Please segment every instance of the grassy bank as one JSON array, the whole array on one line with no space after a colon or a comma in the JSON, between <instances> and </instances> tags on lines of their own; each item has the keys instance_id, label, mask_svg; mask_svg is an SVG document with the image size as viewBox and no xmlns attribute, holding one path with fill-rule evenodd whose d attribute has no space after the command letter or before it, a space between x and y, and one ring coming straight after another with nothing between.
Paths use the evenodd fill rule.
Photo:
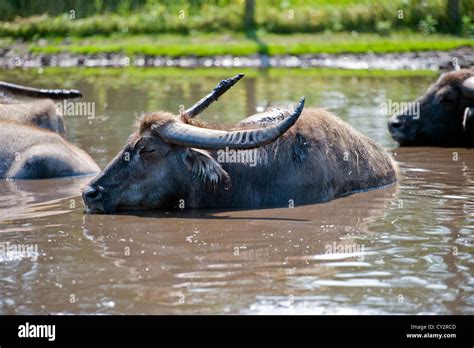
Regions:
<instances>
[{"instance_id":1,"label":"grassy bank","mask_svg":"<svg viewBox=\"0 0 474 348\"><path fill-rule=\"evenodd\" d=\"M209 77L222 78L222 76L233 76L243 72L247 78L256 77L263 75L273 77L296 77L303 76L326 77L333 77L337 76L346 77L358 77L363 78L367 77L386 78L421 77L436 77L438 73L431 70L395 70L391 71L383 70L354 70L326 68L310 69L287 69L287 68L263 70L246 68L215 68L211 69L205 68L186 69L186 77ZM183 69L179 68L148 68L128 67L126 68L113 68L109 69L93 68L45 68L38 74L50 76L69 77L75 76L88 77L123 77L147 80L162 76L171 77L183 77ZM16 74L17 72L13 70L6 73Z\"/></svg>"},{"instance_id":2,"label":"grassy bank","mask_svg":"<svg viewBox=\"0 0 474 348\"><path fill-rule=\"evenodd\" d=\"M50 0L34 2L5 0L0 3L0 15L4 20L0 25L0 36L13 38L34 39L44 37L58 37L71 36L82 37L123 33L135 35L168 33L191 34L195 32L219 32L224 31L245 32L250 29L244 25L244 0L119 0L115 1L103 0L90 1L74 0L61 2ZM448 14L447 0L414 1L398 0L382 0L378 1L362 0L266 0L256 2L255 19L257 28L272 33L302 33L355 31L360 32L375 32L385 35L402 30L408 30L431 34L436 32L455 33L466 36L471 35L473 30L474 4L471 0L461 0L461 20L455 24Z\"/></svg>"},{"instance_id":3,"label":"grassy bank","mask_svg":"<svg viewBox=\"0 0 474 348\"><path fill-rule=\"evenodd\" d=\"M148 36L144 35L115 35L111 37L97 36L86 38L71 38L67 40L57 39L43 40L28 45L29 51L35 53L55 54L65 52L77 54L121 53L129 56L138 55L167 56L175 57L182 56L209 56L229 54L239 56L245 56L257 53L265 53L271 55L280 55L289 54L294 55L328 53L334 54L341 53L359 53L368 52L381 53L432 50L447 50L463 46L474 46L473 40L447 35L440 34L427 36L420 34L399 33L387 37L374 34L330 33L312 34L300 34L280 35L263 32L251 37L237 33L222 34L204 33L197 35L184 35L168 34Z\"/></svg>"},{"instance_id":4,"label":"grassy bank","mask_svg":"<svg viewBox=\"0 0 474 348\"><path fill-rule=\"evenodd\" d=\"M65 53L79 54L121 53L128 56L141 55L178 57L185 56L196 56L201 57L223 55L247 56L258 53L273 55L287 55L355 53L371 52L376 53L409 52L432 50L448 50L463 46L474 46L474 2L470 0L460 0L461 17L458 23L453 23L447 11L448 0L413 1L399 0L257 0L255 11L255 26L244 26L245 0L102 0L88 1L82 0L29 2L6 0L0 3L0 18L9 19L0 23L0 48L12 47L19 56L24 53L51 54ZM14 17L14 13L26 17Z\"/></svg>"}]
</instances>

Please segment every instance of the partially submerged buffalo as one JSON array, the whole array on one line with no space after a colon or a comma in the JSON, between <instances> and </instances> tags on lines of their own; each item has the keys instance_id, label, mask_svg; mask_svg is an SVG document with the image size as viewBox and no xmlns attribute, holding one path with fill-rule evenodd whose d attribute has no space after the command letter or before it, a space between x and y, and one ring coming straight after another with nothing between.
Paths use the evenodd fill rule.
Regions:
<instances>
[{"instance_id":1,"label":"partially submerged buffalo","mask_svg":"<svg viewBox=\"0 0 474 348\"><path fill-rule=\"evenodd\" d=\"M80 96L80 92L75 90L47 90L21 86L0 82L0 179L39 179L98 173L100 169L88 154L65 140L65 129L63 120L61 115L57 113L55 105L51 99L75 98Z\"/></svg>"},{"instance_id":2,"label":"partially submerged buffalo","mask_svg":"<svg viewBox=\"0 0 474 348\"><path fill-rule=\"evenodd\" d=\"M403 146L455 146L470 147L474 146L474 70L463 69L441 75L437 82L429 87L424 95L408 105L407 110L391 118L388 123L388 127L393 139ZM416 115L413 110L417 111Z\"/></svg>"},{"instance_id":3,"label":"partially submerged buffalo","mask_svg":"<svg viewBox=\"0 0 474 348\"><path fill-rule=\"evenodd\" d=\"M0 121L11 121L26 125L47 129L64 137L66 136L66 129L64 123L63 117L52 100L61 99L77 98L82 96L80 92L76 90L54 89L40 89L24 86L22 86L0 81Z\"/></svg>"},{"instance_id":4,"label":"partially submerged buffalo","mask_svg":"<svg viewBox=\"0 0 474 348\"><path fill-rule=\"evenodd\" d=\"M49 131L38 128L21 125L14 122L10 122L0 121L0 178L5 179L39 179L90 174L96 173L101 170L87 153L65 140L59 135Z\"/></svg>"},{"instance_id":5,"label":"partially submerged buffalo","mask_svg":"<svg viewBox=\"0 0 474 348\"><path fill-rule=\"evenodd\" d=\"M217 130L195 125L194 117L201 112L244 75L239 75L234 78L222 81L210 94L179 116L164 112L156 112L142 117L135 132L130 136L124 149L83 189L83 198L88 212L102 212L109 213L121 210L191 208L215 207L220 208L252 208L299 205L326 201L362 190L372 189L394 183L397 179L394 163L388 153L380 146L326 111L319 109L304 109L304 98L293 111L277 110L247 119L249 121L228 130Z\"/></svg>"}]
</instances>

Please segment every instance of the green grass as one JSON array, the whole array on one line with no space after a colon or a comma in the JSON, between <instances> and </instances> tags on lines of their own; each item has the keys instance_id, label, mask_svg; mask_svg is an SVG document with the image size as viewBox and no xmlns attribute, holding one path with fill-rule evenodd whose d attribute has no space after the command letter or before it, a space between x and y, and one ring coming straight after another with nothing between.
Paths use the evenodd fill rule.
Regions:
<instances>
[{"instance_id":1,"label":"green grass","mask_svg":"<svg viewBox=\"0 0 474 348\"><path fill-rule=\"evenodd\" d=\"M265 70L246 68L241 69L233 68L197 68L193 69L187 69L185 73L186 77L210 77L221 78L226 76L230 77L243 72L247 78L263 75L271 77L291 77L306 76L329 77L341 76L342 77L358 77L362 78L366 77L389 78L418 77L434 77L438 76L438 72L430 70L355 70L324 68L296 69L282 68ZM60 79L64 77L71 78L75 76L79 76L79 78L114 77L131 77L136 80L153 80L154 77L183 77L183 69L171 67L155 68L141 68L137 67L117 68L104 69L100 68L86 68L82 67L72 68L64 68L50 67L42 69L40 74L48 76L55 77ZM14 69L10 73L16 73Z\"/></svg>"},{"instance_id":2,"label":"green grass","mask_svg":"<svg viewBox=\"0 0 474 348\"><path fill-rule=\"evenodd\" d=\"M33 1L3 0L0 4L0 17L10 21L0 22L0 37L22 38L28 40L44 37L67 36L87 37L97 35L112 35L118 33L126 33L132 35L170 33L191 34L196 31L203 32L220 32L224 30L235 32L245 32L251 29L244 26L244 0L100 0L88 1L84 0L58 1L53 0ZM409 29L413 31L419 31L424 28L432 32L456 33L468 36L473 34L474 1L470 0L461 0L462 23L454 23L448 15L445 0L414 1L400 0L355 1L351 0L263 0L256 2L256 24L258 29L274 33L311 33L328 31L337 32L379 32L383 34ZM400 18L399 10L404 14ZM25 16L16 18L17 14ZM71 17L71 9L75 13Z\"/></svg>"},{"instance_id":3,"label":"green grass","mask_svg":"<svg viewBox=\"0 0 474 348\"><path fill-rule=\"evenodd\" d=\"M74 0L59 3L53 0L46 0L39 2L19 2L15 0L6 0L0 6L0 17L13 20L0 23L0 48L13 46L16 51L49 54L65 52L77 54L121 53L131 57L138 55L179 57L184 56L203 57L221 55L247 56L258 53L273 55L296 55L326 53L377 53L408 52L430 50L448 50L462 46L473 46L474 24L474 2L470 0L461 0L462 24L453 24L447 14L446 0L415 1L399 0L268 0L256 1L256 31L249 31L243 24L244 0ZM70 12L71 8L76 11L72 19ZM28 16L15 18L14 13ZM403 17L399 18L399 11L403 11Z\"/></svg>"},{"instance_id":4,"label":"green grass","mask_svg":"<svg viewBox=\"0 0 474 348\"><path fill-rule=\"evenodd\" d=\"M271 34L262 32L258 35L258 41L238 33L221 34L203 33L196 35L177 35L169 34L148 36L142 35L116 35L111 37L97 36L86 38L72 38L64 43L61 39L52 39L41 45L34 43L29 46L29 50L33 53L39 53L54 54L64 52L76 54L121 53L129 56L140 55L180 57L181 56L195 56L202 57L229 54L239 56L246 56L258 53L267 53L271 55L280 55L289 54L294 55L328 53L358 53L371 52L378 53L401 52L432 50L447 50L463 46L474 47L474 41L466 38L440 34L427 36L421 34L399 33L387 37L374 34L359 34L355 37L349 33L298 34L284 35Z\"/></svg>"}]
</instances>

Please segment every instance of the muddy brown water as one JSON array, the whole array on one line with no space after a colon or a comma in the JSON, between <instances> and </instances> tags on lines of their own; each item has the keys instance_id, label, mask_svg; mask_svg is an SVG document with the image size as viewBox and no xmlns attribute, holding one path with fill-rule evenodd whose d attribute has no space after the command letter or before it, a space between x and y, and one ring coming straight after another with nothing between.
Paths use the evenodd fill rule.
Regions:
<instances>
[{"instance_id":1,"label":"muddy brown water","mask_svg":"<svg viewBox=\"0 0 474 348\"><path fill-rule=\"evenodd\" d=\"M325 77L284 74L274 76L263 73L244 81L202 116L208 121L233 123L267 104L287 104L306 94L308 106L327 107L356 128L391 149L401 168L400 182L390 187L356 194L327 203L290 208L227 211L199 210L176 212L139 212L116 215L84 215L80 191L90 177L32 181L0 181L0 314L96 313L191 314L197 313L370 314L406 313L472 314L474 310L473 244L474 214L474 154L471 149L397 148L386 132L386 117L380 114L380 103L387 99L407 101L420 94L433 79L426 77ZM158 109L177 111L180 105L188 106L212 89L219 78L227 77L226 72L188 76L155 73L151 79L121 71L113 76L91 73L84 69L54 74L15 71L3 72L2 79L24 84L76 87L84 91L84 101L95 102L95 117L66 115L69 139L89 152L102 168L123 145L132 129L133 119L142 112ZM32 246L32 253L1 253L5 246Z\"/></svg>"}]
</instances>

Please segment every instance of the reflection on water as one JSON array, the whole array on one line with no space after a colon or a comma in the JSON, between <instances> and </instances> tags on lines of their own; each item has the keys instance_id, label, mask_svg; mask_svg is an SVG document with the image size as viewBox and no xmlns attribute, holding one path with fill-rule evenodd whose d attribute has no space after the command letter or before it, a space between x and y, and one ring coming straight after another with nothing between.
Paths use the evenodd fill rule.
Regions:
<instances>
[{"instance_id":1,"label":"reflection on water","mask_svg":"<svg viewBox=\"0 0 474 348\"><path fill-rule=\"evenodd\" d=\"M42 181L30 180L0 180L0 221L9 221L23 219L35 219L48 216L61 214L70 212L77 207L82 207L81 200L77 197L82 188L86 184L91 180L91 176L82 176L60 179L40 180ZM68 199L69 205L68 209L63 209L61 202Z\"/></svg>"},{"instance_id":2,"label":"reflection on water","mask_svg":"<svg viewBox=\"0 0 474 348\"><path fill-rule=\"evenodd\" d=\"M474 209L474 157L469 149L403 148L392 150L401 167L401 179L398 185L354 195L327 203L294 208L231 211L201 210L177 212L145 212L117 215L84 215L79 190L90 178L0 182L0 253L8 246L37 245L39 257L17 257L7 261L0 258L0 313L286 313L346 314L423 313L474 313L473 247ZM327 107L358 129L388 147L394 147L385 128L386 117L380 116L380 103L387 98L397 101L414 99L431 82L430 78L323 77L283 74L279 77L263 75L244 80L203 115L206 120L233 123L267 105L294 103L302 94L307 96L308 105ZM78 73L68 75L35 77L35 85L61 79L61 86L81 88L87 101L96 102L96 118L70 117L66 119L69 139L89 151L102 167L122 146L131 130L134 118L142 112L161 108L176 112L180 105L188 106L212 89L219 78L227 77L225 71L218 77L155 76L152 80L130 75L107 77ZM32 77L9 71L9 79L19 83L32 83Z\"/></svg>"}]
</instances>

